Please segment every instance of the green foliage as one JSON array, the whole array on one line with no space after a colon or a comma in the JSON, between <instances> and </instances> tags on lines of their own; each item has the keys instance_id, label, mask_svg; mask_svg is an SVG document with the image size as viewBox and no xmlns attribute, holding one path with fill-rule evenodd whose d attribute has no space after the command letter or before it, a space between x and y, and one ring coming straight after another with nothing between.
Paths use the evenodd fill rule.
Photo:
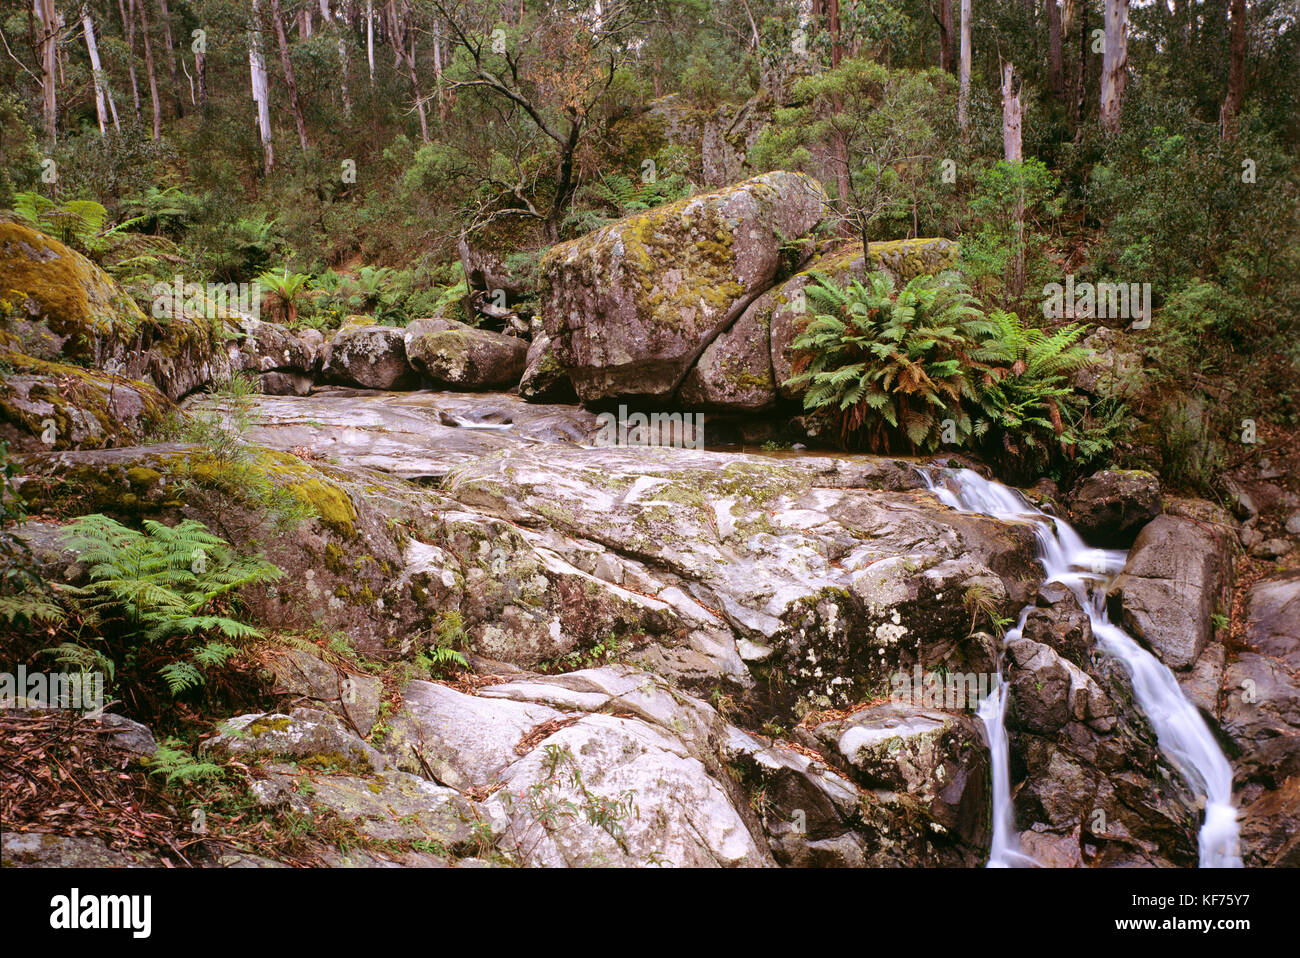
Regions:
<instances>
[{"instance_id":1,"label":"green foliage","mask_svg":"<svg viewBox=\"0 0 1300 958\"><path fill-rule=\"evenodd\" d=\"M822 176L835 199L839 213L854 235L867 241L887 233L890 238L910 234L918 220L928 224L939 217L939 159L953 154L951 120L953 87L951 77L941 71L892 70L872 59L858 58L843 61L839 67L798 79L790 93L794 106L777 110L774 123L764 129L749 158L760 169L794 169ZM840 176L840 160L825 161L842 149L848 175Z\"/></svg>"},{"instance_id":2,"label":"green foliage","mask_svg":"<svg viewBox=\"0 0 1300 958\"><path fill-rule=\"evenodd\" d=\"M900 436L913 451L934 451L944 439L946 419L950 420L949 441L963 442L974 427L961 403L977 399L975 355L994 330L965 288L950 278L916 277L895 295L892 280L884 273L873 273L863 282L853 281L843 288L822 274L804 290L812 317L792 342L800 356L788 385L803 388L803 408L829 415L843 445L863 441L872 448L883 450L896 446Z\"/></svg>"},{"instance_id":3,"label":"green foliage","mask_svg":"<svg viewBox=\"0 0 1300 958\"><path fill-rule=\"evenodd\" d=\"M271 295L272 317L292 325L296 323L300 302L306 291L311 277L300 273L290 273L286 266L280 273L268 271L261 274L257 279L258 284Z\"/></svg>"},{"instance_id":4,"label":"green foliage","mask_svg":"<svg viewBox=\"0 0 1300 958\"><path fill-rule=\"evenodd\" d=\"M178 783L209 782L221 779L225 773L225 769L219 765L198 760L185 748L184 743L174 738L168 738L159 743L157 750L146 762L151 775L163 776L166 785L171 786Z\"/></svg>"},{"instance_id":5,"label":"green foliage","mask_svg":"<svg viewBox=\"0 0 1300 958\"><path fill-rule=\"evenodd\" d=\"M173 697L204 683L207 674L224 666L242 643L261 636L260 631L235 617L229 611L235 593L246 586L274 581L282 575L278 568L262 559L242 555L196 520L183 520L173 527L145 519L142 532L125 526L106 516L94 514L79 518L67 529L67 547L77 550L88 569L88 585L64 587L86 625L96 633L103 648L82 647L114 659L134 656L147 646L165 649L168 660L157 668ZM52 652L61 658L72 654L72 649L61 648Z\"/></svg>"},{"instance_id":6,"label":"green foliage","mask_svg":"<svg viewBox=\"0 0 1300 958\"><path fill-rule=\"evenodd\" d=\"M978 185L968 204L974 230L962 237L962 269L971 280L982 301L998 303L1005 307L1025 305L1024 294L1040 289L1051 273L1049 231L1062 210L1063 200L1058 194L1059 180L1040 160L1031 158L1020 163L997 162L978 176Z\"/></svg>"},{"instance_id":7,"label":"green foliage","mask_svg":"<svg viewBox=\"0 0 1300 958\"><path fill-rule=\"evenodd\" d=\"M1091 360L1091 352L1075 344L1084 330L1076 325L1048 331L1026 326L1016 315L998 310L985 314L956 275L918 276L896 293L888 275L876 273L842 287L822 274L804 290L812 317L792 341L799 354L789 385L803 388L803 408L827 416L844 446L861 443L878 450L894 450L903 441L912 452L930 452L976 440L992 458L1020 471L1047 468L1057 456L1092 459L1111 448L1121 413L1107 409L1100 422L1071 385L1072 374Z\"/></svg>"}]
</instances>

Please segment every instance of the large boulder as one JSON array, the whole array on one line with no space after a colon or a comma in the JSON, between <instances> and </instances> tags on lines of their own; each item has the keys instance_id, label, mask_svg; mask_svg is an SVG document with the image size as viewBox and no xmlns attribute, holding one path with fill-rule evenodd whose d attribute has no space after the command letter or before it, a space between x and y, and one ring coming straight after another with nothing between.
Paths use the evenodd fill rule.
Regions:
<instances>
[{"instance_id":1,"label":"large boulder","mask_svg":"<svg viewBox=\"0 0 1300 958\"><path fill-rule=\"evenodd\" d=\"M0 291L0 311L14 323L17 342L10 344L37 358L52 359L61 358L99 365L115 355L118 344L132 339L146 323L146 317L132 299L111 277L87 258L58 241L35 230L12 222L0 222L0 271L5 286Z\"/></svg>"},{"instance_id":2,"label":"large boulder","mask_svg":"<svg viewBox=\"0 0 1300 958\"><path fill-rule=\"evenodd\" d=\"M1128 547L1145 524L1163 513L1158 481L1151 473L1138 470L1104 470L1093 474L1076 485L1069 498L1069 519L1089 544L1104 547Z\"/></svg>"},{"instance_id":3,"label":"large boulder","mask_svg":"<svg viewBox=\"0 0 1300 958\"><path fill-rule=\"evenodd\" d=\"M526 358L525 369L519 385L519 395L527 401L541 403L567 403L576 401L576 395L568 375L555 356L551 340L544 332L539 332L529 346Z\"/></svg>"},{"instance_id":4,"label":"large boulder","mask_svg":"<svg viewBox=\"0 0 1300 958\"><path fill-rule=\"evenodd\" d=\"M49 236L13 222L0 222L0 276L5 277L0 292L0 318L8 319L9 329L0 346L35 359L98 368L123 379L144 380L175 401L208 383L228 377L231 365L221 345L227 329L241 317L200 296L185 298L183 285L174 296L168 285L162 315L147 316L118 283L86 257Z\"/></svg>"},{"instance_id":5,"label":"large boulder","mask_svg":"<svg viewBox=\"0 0 1300 958\"><path fill-rule=\"evenodd\" d=\"M381 325L349 324L340 329L325 348L323 360L323 373L327 381L343 385L386 390L415 388L419 379L408 364L405 345L405 330Z\"/></svg>"},{"instance_id":6,"label":"large boulder","mask_svg":"<svg viewBox=\"0 0 1300 958\"><path fill-rule=\"evenodd\" d=\"M1191 668L1215 632L1212 617L1226 609L1226 592L1232 577L1232 550L1227 536L1218 528L1181 517L1160 515L1145 526L1129 554L1124 569L1111 586L1109 601L1128 631L1151 648L1164 664L1177 671Z\"/></svg>"},{"instance_id":7,"label":"large boulder","mask_svg":"<svg viewBox=\"0 0 1300 958\"><path fill-rule=\"evenodd\" d=\"M443 319L417 319L406 328L404 336L405 354L410 365L425 378L441 387L473 389L513 385L518 381L525 368L528 345L522 340Z\"/></svg>"},{"instance_id":8,"label":"large boulder","mask_svg":"<svg viewBox=\"0 0 1300 958\"><path fill-rule=\"evenodd\" d=\"M176 407L151 384L77 366L11 353L0 353L0 362L8 365L11 371L0 383L0 436L14 448L29 451L97 448L118 445L135 445L163 425Z\"/></svg>"},{"instance_id":9,"label":"large boulder","mask_svg":"<svg viewBox=\"0 0 1300 958\"><path fill-rule=\"evenodd\" d=\"M913 844L917 860L929 863L977 865L989 838L988 813L991 787L987 748L980 722L973 714L948 712L891 702L858 711L846 718L817 725L815 735L861 788L874 790L870 820L877 828L896 815L894 833ZM906 806L890 808L897 800L888 793L907 796ZM925 820L928 827L909 826L908 818Z\"/></svg>"},{"instance_id":10,"label":"large boulder","mask_svg":"<svg viewBox=\"0 0 1300 958\"><path fill-rule=\"evenodd\" d=\"M679 398L685 406L748 412L761 411L771 406L777 397L772 373L769 344L769 324L775 301L771 292L762 295L747 308L734 325L711 343L682 383Z\"/></svg>"},{"instance_id":11,"label":"large boulder","mask_svg":"<svg viewBox=\"0 0 1300 958\"><path fill-rule=\"evenodd\" d=\"M1247 599L1246 648L1228 665L1223 680L1225 699L1222 717L1223 729L1240 751L1234 763L1237 782L1257 782L1269 788L1277 788L1290 776L1300 775L1300 591L1300 575L1292 574L1254 585Z\"/></svg>"},{"instance_id":12,"label":"large boulder","mask_svg":"<svg viewBox=\"0 0 1300 958\"><path fill-rule=\"evenodd\" d=\"M699 195L634 215L549 250L541 260L542 315L558 359L567 368L579 396L585 400L630 396L667 400L672 397L696 358L783 272L799 267L812 250L810 235L826 216L827 198L817 182L800 174L774 171L715 192Z\"/></svg>"}]
</instances>

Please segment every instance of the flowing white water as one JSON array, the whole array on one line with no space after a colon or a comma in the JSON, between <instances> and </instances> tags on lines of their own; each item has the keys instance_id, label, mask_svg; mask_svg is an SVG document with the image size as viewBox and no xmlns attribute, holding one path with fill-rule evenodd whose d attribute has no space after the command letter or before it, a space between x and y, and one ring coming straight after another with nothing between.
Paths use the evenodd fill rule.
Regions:
<instances>
[{"instance_id":1,"label":"flowing white water","mask_svg":"<svg viewBox=\"0 0 1300 958\"><path fill-rule=\"evenodd\" d=\"M1232 770L1200 713L1183 694L1172 672L1108 618L1104 596L1110 582L1126 563L1125 551L1089 548L1066 522L1041 511L1009 487L984 479L972 470L945 470L937 476L921 471L929 488L946 504L954 509L1032 523L1047 581L1063 583L1074 593L1088 617L1102 651L1123 663L1129 672L1135 696L1156 733L1160 747L1198 795L1205 799L1205 818L1198 836L1200 867L1241 867L1236 809L1231 800ZM988 867L1034 866L1038 863L1023 853L1014 827L1005 718L1008 688L1000 664L995 688L982 704L978 713L986 728L991 753L993 776L993 834ZM1007 632L1003 644L1019 636L1029 610L1025 608L1016 627Z\"/></svg>"}]
</instances>

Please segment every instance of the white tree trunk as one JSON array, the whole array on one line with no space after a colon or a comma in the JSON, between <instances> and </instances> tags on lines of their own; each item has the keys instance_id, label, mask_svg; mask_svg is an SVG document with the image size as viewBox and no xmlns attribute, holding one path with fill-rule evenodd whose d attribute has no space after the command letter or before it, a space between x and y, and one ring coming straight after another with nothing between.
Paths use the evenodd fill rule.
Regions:
<instances>
[{"instance_id":1,"label":"white tree trunk","mask_svg":"<svg viewBox=\"0 0 1300 958\"><path fill-rule=\"evenodd\" d=\"M1003 116L1002 126L1004 149L1004 157L1007 162L1020 162L1022 158L1022 131L1023 109L1019 91L1015 86L1014 65L1010 62L1001 64L1002 83L1001 89Z\"/></svg>"},{"instance_id":2,"label":"white tree trunk","mask_svg":"<svg viewBox=\"0 0 1300 958\"><path fill-rule=\"evenodd\" d=\"M366 7L367 39L367 56L368 60L370 84L373 89L374 83L375 64L374 55L374 19L373 0L367 0Z\"/></svg>"},{"instance_id":3,"label":"white tree trunk","mask_svg":"<svg viewBox=\"0 0 1300 958\"><path fill-rule=\"evenodd\" d=\"M42 78L43 112L48 140L52 144L56 141L57 129L57 50L58 16L53 0L34 0L34 11L41 28L39 44Z\"/></svg>"},{"instance_id":4,"label":"white tree trunk","mask_svg":"<svg viewBox=\"0 0 1300 958\"><path fill-rule=\"evenodd\" d=\"M958 100L958 123L963 138L968 135L969 125L968 109L969 105L971 68L971 0L961 0L960 19L959 89Z\"/></svg>"},{"instance_id":5,"label":"white tree trunk","mask_svg":"<svg viewBox=\"0 0 1300 958\"><path fill-rule=\"evenodd\" d=\"M274 156L270 118L268 78L261 38L261 23L260 0L252 0L252 17L250 24L249 57L250 63L252 94L257 107L257 122L264 155L264 170L268 175L274 168Z\"/></svg>"},{"instance_id":6,"label":"white tree trunk","mask_svg":"<svg viewBox=\"0 0 1300 958\"><path fill-rule=\"evenodd\" d=\"M1104 0L1104 45L1102 71L1100 83L1100 126L1109 133L1118 133L1120 126L1120 118L1127 78L1127 28L1129 5L1128 0Z\"/></svg>"},{"instance_id":7,"label":"white tree trunk","mask_svg":"<svg viewBox=\"0 0 1300 958\"><path fill-rule=\"evenodd\" d=\"M109 112L106 108L106 100L111 102L111 91L108 91L96 41L93 23L88 6L82 6L82 20L83 32L92 69L92 75L96 98L97 117L101 136L106 133ZM114 128L120 132L115 106L111 110Z\"/></svg>"}]
</instances>

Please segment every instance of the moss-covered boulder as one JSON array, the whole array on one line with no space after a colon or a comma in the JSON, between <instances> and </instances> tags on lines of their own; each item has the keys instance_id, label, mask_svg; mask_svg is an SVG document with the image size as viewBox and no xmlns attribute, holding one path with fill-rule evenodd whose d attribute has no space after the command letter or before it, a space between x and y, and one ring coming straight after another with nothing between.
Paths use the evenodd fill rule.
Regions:
<instances>
[{"instance_id":1,"label":"moss-covered boulder","mask_svg":"<svg viewBox=\"0 0 1300 958\"><path fill-rule=\"evenodd\" d=\"M536 336L530 345L526 357L525 369L519 385L519 395L529 402L546 403L573 403L577 397L567 372L555 356L552 342L544 332Z\"/></svg>"},{"instance_id":2,"label":"moss-covered boulder","mask_svg":"<svg viewBox=\"0 0 1300 958\"><path fill-rule=\"evenodd\" d=\"M238 335L238 317L199 297L186 300L179 311L172 308L171 286L164 298L168 308L147 316L119 284L86 257L53 238L19 224L0 221L0 322L7 326L4 345L11 350L36 358L104 369L124 378L149 382L174 401L213 381L228 377L232 364L223 347L229 337Z\"/></svg>"},{"instance_id":3,"label":"moss-covered boulder","mask_svg":"<svg viewBox=\"0 0 1300 958\"><path fill-rule=\"evenodd\" d=\"M523 340L444 319L418 319L406 328L404 342L407 359L413 369L438 386L463 389L472 389L515 385L524 371L528 346Z\"/></svg>"},{"instance_id":4,"label":"moss-covered boulder","mask_svg":"<svg viewBox=\"0 0 1300 958\"><path fill-rule=\"evenodd\" d=\"M772 370L778 392L783 398L795 398L799 391L784 384L792 375L792 365L797 355L791 344L809 317L804 290L818 272L833 280L846 282L864 279L868 272L885 271L899 284L917 276L937 273L955 266L959 255L959 244L943 238L919 238L870 244L869 267L860 242L849 244L824 255L773 292L774 303L770 315L770 345Z\"/></svg>"},{"instance_id":5,"label":"moss-covered boulder","mask_svg":"<svg viewBox=\"0 0 1300 958\"><path fill-rule=\"evenodd\" d=\"M261 553L285 573L275 585L244 588L240 598L252 621L271 628L306 630L314 627L345 633L353 646L369 654L387 656L410 654L433 641L431 630L442 613L459 607L462 575L455 560L433 544L436 534L427 515L428 491L364 469L345 469L259 448L240 461L218 458L198 446L160 445L21 456L21 494L32 514L61 520L99 511L121 521L198 519L246 553Z\"/></svg>"},{"instance_id":6,"label":"moss-covered boulder","mask_svg":"<svg viewBox=\"0 0 1300 958\"><path fill-rule=\"evenodd\" d=\"M814 248L812 233L825 219L826 195L815 181L805 175L778 171L629 217L547 251L541 262L542 316L558 359L567 369L580 399L589 400L628 396L669 399L703 350L782 274L801 267Z\"/></svg>"},{"instance_id":7,"label":"moss-covered boulder","mask_svg":"<svg viewBox=\"0 0 1300 958\"><path fill-rule=\"evenodd\" d=\"M776 297L770 292L761 296L750 305L732 327L711 343L688 374L679 392L679 400L687 406L732 411L757 412L769 408L777 398L769 348L769 330Z\"/></svg>"},{"instance_id":8,"label":"moss-covered boulder","mask_svg":"<svg viewBox=\"0 0 1300 958\"><path fill-rule=\"evenodd\" d=\"M6 369L0 383L0 436L13 448L30 451L99 448L109 446L135 444L162 425L175 406L152 385L65 363L40 360L20 354L0 353L0 368Z\"/></svg>"},{"instance_id":9,"label":"moss-covered boulder","mask_svg":"<svg viewBox=\"0 0 1300 958\"><path fill-rule=\"evenodd\" d=\"M116 345L132 340L147 321L143 313L126 292L94 263L62 243L31 228L11 222L0 222L0 314L6 315L13 324L17 341L11 345L37 358L52 359L62 358L100 365L116 354Z\"/></svg>"},{"instance_id":10,"label":"moss-covered boulder","mask_svg":"<svg viewBox=\"0 0 1300 958\"><path fill-rule=\"evenodd\" d=\"M412 389L418 385L418 377L408 364L403 330L396 327L355 323L349 323L339 330L324 350L323 363L323 375L326 381L340 385L379 389Z\"/></svg>"}]
</instances>

